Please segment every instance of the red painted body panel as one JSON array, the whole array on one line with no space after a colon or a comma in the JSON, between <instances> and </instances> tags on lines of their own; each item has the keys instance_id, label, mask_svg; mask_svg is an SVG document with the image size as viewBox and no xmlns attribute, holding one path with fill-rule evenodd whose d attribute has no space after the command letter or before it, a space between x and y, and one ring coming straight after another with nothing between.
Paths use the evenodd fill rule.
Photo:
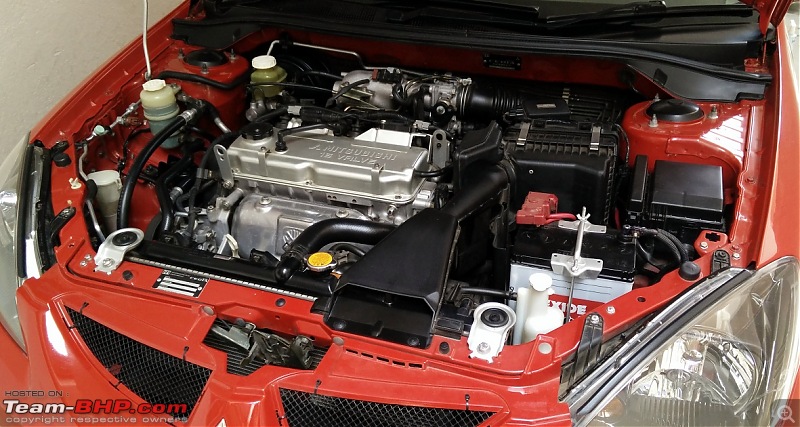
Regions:
<instances>
[{"instance_id":1,"label":"red painted body panel","mask_svg":"<svg viewBox=\"0 0 800 427\"><path fill-rule=\"evenodd\" d=\"M70 327L63 308L83 309L89 316L138 341L179 357L186 351L186 360L215 370L189 422L193 425L215 425L224 417L228 425L278 425L282 410L277 393L279 386L313 392L329 395L385 402L461 409L468 393L470 409L498 411L490 426L569 425L568 407L557 400L562 361L574 351L582 324L574 321L528 344L506 347L492 365L470 359L465 338L459 341L436 336L427 351L331 331L318 315L309 314L311 302L290 298L280 307L275 303L279 295L211 280L198 300L151 289L162 270L127 262L110 276L80 264L86 255L93 256L83 221L70 221L61 233L62 244L56 251L58 263L38 280L28 280L17 294L28 353L23 355L5 331L0 329L0 389L7 390L63 390L65 404L79 398L140 400L123 386L114 389L115 379L100 365ZM631 161L638 154L647 154L651 160L666 159L717 164L723 167L726 196L735 201L735 225L722 248L741 255L734 266L761 265L785 255L800 256L800 154L797 93L787 66L787 41L780 30L779 50L769 68L776 78L765 101L719 105L719 118L679 126L663 123L654 131L643 114L644 104L631 108L622 123L631 141ZM201 344L215 317L202 309L207 306L222 318L246 318L264 328L314 337L319 343L332 344L334 336L343 338L344 345L333 345L316 371L296 371L267 365L246 378L225 373L225 354ZM62 139L78 141L101 116L110 120L138 95L144 64L136 41L87 80L48 115L31 135L49 146ZM606 314L605 335L616 335L647 313L660 308L691 284L672 272L656 285L636 289L596 310L606 313L606 306L615 306L614 314ZM478 52L430 47L426 56L407 46L358 42L366 62L385 62L468 72L478 68ZM524 58L534 64L529 75L519 77L587 83L616 82L620 66L610 61ZM169 17L155 26L150 37L155 70L178 68L174 60L181 43L169 41ZM71 168L54 168L52 177L54 211L73 204L81 217L84 188L72 190L67 181L76 175ZM353 49L353 42L341 38L294 34L297 40ZM157 209L153 203L136 205L133 224L142 228ZM232 106L244 100L236 96L195 92ZM272 36L263 33L242 42L242 47L259 44ZM106 161L114 160L119 153L113 142L104 148ZM710 254L697 260L705 275L710 271ZM537 351L541 342L548 342L554 350L546 355ZM147 186L138 186L136 200L147 200ZM437 351L443 340L453 349L446 355ZM228 74L210 76L222 81L238 72L232 68ZM206 90L196 85L184 84L187 91ZM152 158L154 164L167 158L164 152ZM131 280L122 279L125 269L134 273ZM172 16L185 15L186 4ZM700 104L708 114L711 104Z\"/></svg>"}]
</instances>

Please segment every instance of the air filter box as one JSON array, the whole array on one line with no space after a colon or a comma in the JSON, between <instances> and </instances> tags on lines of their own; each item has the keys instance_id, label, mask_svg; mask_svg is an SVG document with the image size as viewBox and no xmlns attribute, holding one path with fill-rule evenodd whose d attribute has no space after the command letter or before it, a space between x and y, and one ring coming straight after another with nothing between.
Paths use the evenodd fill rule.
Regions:
<instances>
[{"instance_id":1,"label":"air filter box","mask_svg":"<svg viewBox=\"0 0 800 427\"><path fill-rule=\"evenodd\" d=\"M558 123L535 121L522 123L518 132L510 129L505 137L508 153L516 162L517 183L513 203L515 209L519 209L529 191L555 194L559 201L559 212L578 213L584 205L592 217L591 222L598 224L606 224L611 214L615 188L614 181L619 135L608 125L601 126L588 123Z\"/></svg>"}]
</instances>

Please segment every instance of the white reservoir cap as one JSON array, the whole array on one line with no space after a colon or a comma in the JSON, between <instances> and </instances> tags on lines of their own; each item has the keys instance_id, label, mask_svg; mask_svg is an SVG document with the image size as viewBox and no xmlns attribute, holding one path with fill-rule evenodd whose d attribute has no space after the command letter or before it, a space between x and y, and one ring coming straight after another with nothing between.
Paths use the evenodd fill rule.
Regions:
<instances>
[{"instance_id":1,"label":"white reservoir cap","mask_svg":"<svg viewBox=\"0 0 800 427\"><path fill-rule=\"evenodd\" d=\"M530 287L539 292L543 292L552 287L552 279L550 275L543 273L535 273L530 275L529 280Z\"/></svg>"},{"instance_id":2,"label":"white reservoir cap","mask_svg":"<svg viewBox=\"0 0 800 427\"><path fill-rule=\"evenodd\" d=\"M253 68L258 70L269 69L274 67L278 64L274 56L268 55L261 55L263 56L258 56L252 59L252 64Z\"/></svg>"},{"instance_id":3,"label":"white reservoir cap","mask_svg":"<svg viewBox=\"0 0 800 427\"><path fill-rule=\"evenodd\" d=\"M145 91L152 92L158 91L166 87L166 83L165 80L159 79L153 79L145 82L142 86Z\"/></svg>"}]
</instances>

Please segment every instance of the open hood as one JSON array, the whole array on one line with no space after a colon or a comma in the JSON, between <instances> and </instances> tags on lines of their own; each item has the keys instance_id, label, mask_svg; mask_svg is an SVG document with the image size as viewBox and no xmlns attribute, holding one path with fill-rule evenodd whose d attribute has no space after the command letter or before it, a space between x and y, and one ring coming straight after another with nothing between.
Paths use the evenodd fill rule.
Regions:
<instances>
[{"instance_id":1,"label":"open hood","mask_svg":"<svg viewBox=\"0 0 800 427\"><path fill-rule=\"evenodd\" d=\"M793 0L740 0L744 3L752 6L760 13L760 25L762 33L766 34L766 32L770 23L777 27L786 14Z\"/></svg>"}]
</instances>

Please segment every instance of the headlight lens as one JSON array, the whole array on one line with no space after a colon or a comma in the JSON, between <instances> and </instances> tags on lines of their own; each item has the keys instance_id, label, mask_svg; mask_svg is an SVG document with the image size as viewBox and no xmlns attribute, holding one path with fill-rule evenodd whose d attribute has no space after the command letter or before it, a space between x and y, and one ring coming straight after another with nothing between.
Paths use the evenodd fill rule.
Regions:
<instances>
[{"instance_id":1,"label":"headlight lens","mask_svg":"<svg viewBox=\"0 0 800 427\"><path fill-rule=\"evenodd\" d=\"M800 268L796 258L783 258L753 273L728 272L698 285L663 311L636 336L584 381L596 381L568 396L576 425L727 425L774 425L778 420L793 386L800 363L800 316L799 312Z\"/></svg>"},{"instance_id":2,"label":"headlight lens","mask_svg":"<svg viewBox=\"0 0 800 427\"><path fill-rule=\"evenodd\" d=\"M38 200L42 176L42 148L28 146L28 135L13 148L0 167L0 322L20 346L25 349L24 342L18 316L16 300L16 291L26 277L38 277L41 272L41 263L35 243L36 235L35 211L33 207Z\"/></svg>"}]
</instances>

